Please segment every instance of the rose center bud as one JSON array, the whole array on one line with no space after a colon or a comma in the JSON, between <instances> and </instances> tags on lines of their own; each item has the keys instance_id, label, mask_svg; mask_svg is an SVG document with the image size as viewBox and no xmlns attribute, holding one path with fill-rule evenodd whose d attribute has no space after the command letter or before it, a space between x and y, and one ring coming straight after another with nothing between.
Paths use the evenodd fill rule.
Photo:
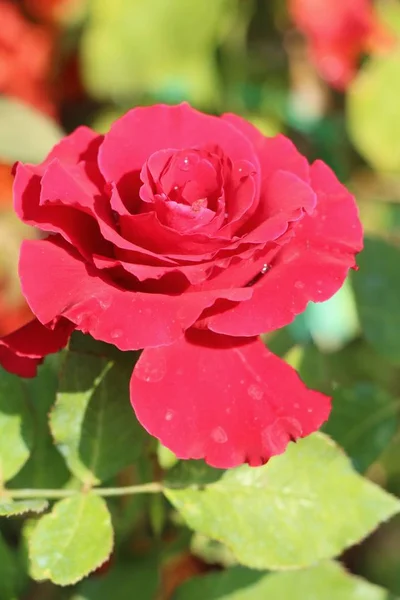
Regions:
<instances>
[{"instance_id":1,"label":"rose center bud","mask_svg":"<svg viewBox=\"0 0 400 600\"><path fill-rule=\"evenodd\" d=\"M146 204L144 211L155 210L160 221L169 226L181 232L198 230L211 222L221 208L222 180L220 159L217 155L202 149L191 149L187 150L164 150L154 153L149 159L142 172L142 179L144 185L141 191L141 197Z\"/></svg>"}]
</instances>

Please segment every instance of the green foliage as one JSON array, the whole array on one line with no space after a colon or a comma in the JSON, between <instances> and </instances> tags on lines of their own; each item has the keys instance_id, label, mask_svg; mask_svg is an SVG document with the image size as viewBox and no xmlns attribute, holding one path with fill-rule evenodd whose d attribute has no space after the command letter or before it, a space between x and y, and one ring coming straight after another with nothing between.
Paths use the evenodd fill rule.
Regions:
<instances>
[{"instance_id":1,"label":"green foliage","mask_svg":"<svg viewBox=\"0 0 400 600\"><path fill-rule=\"evenodd\" d=\"M84 80L88 88L95 97L102 99L112 98L127 102L136 94L151 92L166 100L179 101L186 99L197 104L206 104L214 101L218 93L218 82L214 53L216 44L220 41L237 6L237 0L214 0L210 3L196 2L189 0L153 0L150 12L146 0L92 0L90 4L90 20L84 34L82 45L82 59Z\"/></svg>"},{"instance_id":2,"label":"green foliage","mask_svg":"<svg viewBox=\"0 0 400 600\"><path fill-rule=\"evenodd\" d=\"M65 499L57 503L50 514L41 518L31 535L29 542L29 549L32 577L38 581L48 579L57 584L63 586L73 584L99 567L108 559L113 547L113 534L110 515L105 500L89 492Z\"/></svg>"},{"instance_id":3,"label":"green foliage","mask_svg":"<svg viewBox=\"0 0 400 600\"><path fill-rule=\"evenodd\" d=\"M18 564L16 556L7 545L1 535L0 538L0 600L18 600Z\"/></svg>"},{"instance_id":4,"label":"green foliage","mask_svg":"<svg viewBox=\"0 0 400 600\"><path fill-rule=\"evenodd\" d=\"M88 354L84 355L73 352L68 352L62 370L59 390L56 402L50 416L50 426L56 445L64 457L72 473L87 485L93 485L110 478L125 467L133 463L140 451L143 443L143 431L135 419L129 400L129 379L133 365L127 368L124 364L115 363L106 358Z\"/></svg>"},{"instance_id":5,"label":"green foliage","mask_svg":"<svg viewBox=\"0 0 400 600\"><path fill-rule=\"evenodd\" d=\"M158 578L156 573L157 565L153 559L147 560L139 560L127 562L122 562L105 575L87 580L80 585L76 594L74 594L70 600L125 600L136 596L142 600L154 600L159 583Z\"/></svg>"},{"instance_id":6,"label":"green foliage","mask_svg":"<svg viewBox=\"0 0 400 600\"><path fill-rule=\"evenodd\" d=\"M364 472L381 454L393 438L398 428L400 403L385 391L369 383L360 383L351 388L339 388L334 395L332 412L324 429L346 452L352 459L355 466L360 472Z\"/></svg>"},{"instance_id":7,"label":"green foliage","mask_svg":"<svg viewBox=\"0 0 400 600\"><path fill-rule=\"evenodd\" d=\"M166 485L173 487L184 487L192 485L205 485L219 480L223 474L222 470L211 467L202 460L188 460L184 461L181 461L168 472L165 479Z\"/></svg>"},{"instance_id":8,"label":"green foliage","mask_svg":"<svg viewBox=\"0 0 400 600\"><path fill-rule=\"evenodd\" d=\"M70 474L62 457L55 446L51 435L48 416L56 398L58 383L58 375L57 370L59 361L52 359L47 359L44 365L40 367L38 375L35 379L25 381L24 383L27 395L30 401L29 406L32 416L34 437L31 456L22 469L10 482L9 487L14 488L56 488L64 486L70 478Z\"/></svg>"},{"instance_id":9,"label":"green foliage","mask_svg":"<svg viewBox=\"0 0 400 600\"><path fill-rule=\"evenodd\" d=\"M358 261L360 269L353 277L353 282L359 315L364 334L367 340L373 345L377 352L397 363L400 363L400 313L399 309L400 291L400 249L380 239L369 238L365 239L365 247Z\"/></svg>"},{"instance_id":10,"label":"green foliage","mask_svg":"<svg viewBox=\"0 0 400 600\"><path fill-rule=\"evenodd\" d=\"M376 169L386 171L400 171L400 107L398 101L398 94L400 78L400 52L398 48L391 53L371 58L352 83L347 99L347 110L349 134L355 146L363 156Z\"/></svg>"},{"instance_id":11,"label":"green foliage","mask_svg":"<svg viewBox=\"0 0 400 600\"><path fill-rule=\"evenodd\" d=\"M360 579L349 575L337 563L327 562L320 565L299 571L288 572L261 576L244 569L231 569L223 574L213 574L200 578L194 579L181 587L174 596L173 600L236 600L258 600L262 599L299 600L389 600L385 590Z\"/></svg>"},{"instance_id":12,"label":"green foliage","mask_svg":"<svg viewBox=\"0 0 400 600\"><path fill-rule=\"evenodd\" d=\"M34 163L40 163L52 148L64 135L63 131L52 120L30 106L9 98L3 97L0 101L0 160L13 164L17 160Z\"/></svg>"},{"instance_id":13,"label":"green foliage","mask_svg":"<svg viewBox=\"0 0 400 600\"><path fill-rule=\"evenodd\" d=\"M38 513L44 512L48 506L48 502L45 500L29 500L15 501L11 500L1 499L0 502L0 517L7 516L7 517L12 516L22 515L29 512Z\"/></svg>"},{"instance_id":14,"label":"green foliage","mask_svg":"<svg viewBox=\"0 0 400 600\"><path fill-rule=\"evenodd\" d=\"M24 380L9 374L0 368L0 482L5 482L11 479L23 466L29 458L33 442L33 426L32 419L28 404L25 384Z\"/></svg>"},{"instance_id":15,"label":"green foliage","mask_svg":"<svg viewBox=\"0 0 400 600\"><path fill-rule=\"evenodd\" d=\"M277 569L309 566L320 560L333 557L369 533L381 522L400 512L400 502L354 472L351 468L349 461L329 439L320 434L315 434L290 446L283 455L274 458L266 465L259 468L241 467L226 472L220 480L201 489L188 488L179 490L172 489L166 490L166 495L191 528L226 544L233 552L241 564L257 569Z\"/></svg>"}]
</instances>

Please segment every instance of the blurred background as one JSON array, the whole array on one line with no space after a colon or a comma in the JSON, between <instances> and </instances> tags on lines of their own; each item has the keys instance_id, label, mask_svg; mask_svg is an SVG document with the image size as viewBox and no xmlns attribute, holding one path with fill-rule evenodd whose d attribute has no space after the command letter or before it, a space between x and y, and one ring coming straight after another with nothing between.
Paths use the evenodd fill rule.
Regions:
<instances>
[{"instance_id":1,"label":"blurred background","mask_svg":"<svg viewBox=\"0 0 400 600\"><path fill-rule=\"evenodd\" d=\"M19 289L17 267L20 240L36 233L18 222L12 211L12 164L18 160L39 163L58 139L82 123L104 133L115 118L136 105L187 102L208 113L236 112L253 122L266 136L284 132L310 160L321 157L356 195L366 234L366 247L358 261L360 269L333 299L321 305L312 304L292 325L267 338L270 347L296 367L307 384L334 395L334 411L326 429L348 452L358 470L400 496L400 433L398 417L400 389L400 33L400 0L389 0L143 0L0 0L0 335L4 335L30 319ZM349 569L400 595L400 519L393 520L342 558ZM202 540L195 539L189 551L173 553L163 572L168 596L184 580L197 573L221 567L227 559L223 548L212 548ZM101 597L82 593L82 598Z\"/></svg>"}]
</instances>

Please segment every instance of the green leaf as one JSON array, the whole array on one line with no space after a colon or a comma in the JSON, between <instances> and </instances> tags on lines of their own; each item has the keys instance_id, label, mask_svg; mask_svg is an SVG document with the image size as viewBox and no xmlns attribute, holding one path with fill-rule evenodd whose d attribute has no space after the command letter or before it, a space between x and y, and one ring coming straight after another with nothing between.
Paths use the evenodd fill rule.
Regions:
<instances>
[{"instance_id":1,"label":"green leaf","mask_svg":"<svg viewBox=\"0 0 400 600\"><path fill-rule=\"evenodd\" d=\"M199 533L193 533L190 543L190 550L192 554L207 564L216 564L225 567L229 567L236 566L238 562L229 549L223 544Z\"/></svg>"},{"instance_id":2,"label":"green leaf","mask_svg":"<svg viewBox=\"0 0 400 600\"><path fill-rule=\"evenodd\" d=\"M50 417L50 426L56 444L74 475L90 486L108 479L133 462L140 453L143 442L144 431L137 422L129 400L129 380L133 366L113 362L106 358L88 355L83 358L80 354L69 352L62 370L59 393Z\"/></svg>"},{"instance_id":3,"label":"green leaf","mask_svg":"<svg viewBox=\"0 0 400 600\"><path fill-rule=\"evenodd\" d=\"M371 58L361 70L350 86L347 96L347 115L349 134L356 148L373 167L379 170L396 171L400 170L400 105L398 101L400 74L400 50L397 46L393 52Z\"/></svg>"},{"instance_id":4,"label":"green leaf","mask_svg":"<svg viewBox=\"0 0 400 600\"><path fill-rule=\"evenodd\" d=\"M18 600L18 569L16 557L4 540L2 536L0 536L0 600Z\"/></svg>"},{"instance_id":5,"label":"green leaf","mask_svg":"<svg viewBox=\"0 0 400 600\"><path fill-rule=\"evenodd\" d=\"M391 496L353 471L349 460L331 440L322 434L315 434L289 446L284 454L273 458L264 467L252 468L245 466L227 471L220 480L201 489L191 488L166 490L166 495L191 528L227 545L241 564L257 569L273 569L296 568L308 566L318 561L335 556L367 535L383 521L400 511L400 501Z\"/></svg>"},{"instance_id":6,"label":"green leaf","mask_svg":"<svg viewBox=\"0 0 400 600\"><path fill-rule=\"evenodd\" d=\"M193 484L200 485L211 483L219 480L224 472L223 470L214 468L208 465L202 460L185 460L179 462L166 473L165 478L166 484L171 487L177 487L188 486Z\"/></svg>"},{"instance_id":7,"label":"green leaf","mask_svg":"<svg viewBox=\"0 0 400 600\"><path fill-rule=\"evenodd\" d=\"M329 395L334 394L338 387L352 387L359 383L371 383L383 389L388 389L392 394L397 394L397 370L364 339L357 339L338 352L326 354L321 353L315 346L310 344L300 349L296 369L307 386L320 390ZM285 358L287 361L288 354Z\"/></svg>"},{"instance_id":8,"label":"green leaf","mask_svg":"<svg viewBox=\"0 0 400 600\"><path fill-rule=\"evenodd\" d=\"M215 50L222 39L237 8L237 0L214 0L210 3L196 2L189 0L153 0L150 9L146 0L93 0L90 4L90 18L84 32L81 50L83 79L91 94L100 99L112 99L124 102L141 93L157 95L165 101L176 102L186 99L196 104L211 103L216 96L219 85L216 67Z\"/></svg>"},{"instance_id":9,"label":"green leaf","mask_svg":"<svg viewBox=\"0 0 400 600\"><path fill-rule=\"evenodd\" d=\"M263 582L266 579L264 574L257 571L238 566L230 568L221 573L212 573L208 575L194 578L180 586L173 596L172 600L220 600L241 598L243 594L247 594L249 590L256 588L259 581ZM260 600L264 596L249 596L249 599ZM284 600L284 596L275 599ZM269 597L265 596L265 600Z\"/></svg>"},{"instance_id":10,"label":"green leaf","mask_svg":"<svg viewBox=\"0 0 400 600\"><path fill-rule=\"evenodd\" d=\"M154 560L137 560L132 560L128 563L121 563L111 568L110 572L98 578L92 578L85 581L80 585L76 593L72 596L71 600L124 600L137 598L139 600L154 600L159 583L158 578L158 566Z\"/></svg>"},{"instance_id":11,"label":"green leaf","mask_svg":"<svg viewBox=\"0 0 400 600\"><path fill-rule=\"evenodd\" d=\"M48 359L40 368L36 378L25 382L25 386L29 397L33 416L34 436L34 442L31 456L20 472L10 482L8 487L16 489L20 488L55 489L62 487L68 482L70 475L63 459L54 444L50 430L48 416L55 401L58 384L57 363Z\"/></svg>"},{"instance_id":12,"label":"green leaf","mask_svg":"<svg viewBox=\"0 0 400 600\"><path fill-rule=\"evenodd\" d=\"M65 135L55 122L30 106L9 98L0 98L0 159L6 162L11 163L18 161L37 163L42 161L55 144Z\"/></svg>"},{"instance_id":13,"label":"green leaf","mask_svg":"<svg viewBox=\"0 0 400 600\"><path fill-rule=\"evenodd\" d=\"M400 250L384 240L369 238L365 240L365 247L358 260L359 270L352 278L360 320L365 337L373 345L377 352L396 362L400 361L400 313L399 309L400 297Z\"/></svg>"},{"instance_id":14,"label":"green leaf","mask_svg":"<svg viewBox=\"0 0 400 600\"><path fill-rule=\"evenodd\" d=\"M28 459L31 451L33 440L32 420L27 401L27 397L25 381L17 377L6 372L0 368L0 481L6 482L13 477L21 469Z\"/></svg>"},{"instance_id":15,"label":"green leaf","mask_svg":"<svg viewBox=\"0 0 400 600\"><path fill-rule=\"evenodd\" d=\"M70 339L69 348L74 353L85 355L90 355L105 358L123 363L127 365L132 369L134 364L138 359L141 353L136 351L124 352L120 351L116 346L95 339L90 336L78 331L74 331Z\"/></svg>"},{"instance_id":16,"label":"green leaf","mask_svg":"<svg viewBox=\"0 0 400 600\"><path fill-rule=\"evenodd\" d=\"M56 503L50 514L42 517L33 531L29 541L29 555L31 566L31 576L38 581L48 579L54 583L63 586L75 583L102 565L109 558L113 545L113 533L110 515L105 501L92 493L80 494Z\"/></svg>"},{"instance_id":17,"label":"green leaf","mask_svg":"<svg viewBox=\"0 0 400 600\"><path fill-rule=\"evenodd\" d=\"M195 578L182 585L173 597L173 600L226 600L258 600L262 599L285 600L389 600L387 591L359 578L350 575L340 566L333 562L327 562L320 565L304 570L266 575L257 574L245 569L231 569L222 574L217 573Z\"/></svg>"},{"instance_id":18,"label":"green leaf","mask_svg":"<svg viewBox=\"0 0 400 600\"><path fill-rule=\"evenodd\" d=\"M40 513L47 509L49 503L45 500L25 500L17 501L0 499L0 516L15 516L24 514L28 512Z\"/></svg>"},{"instance_id":19,"label":"green leaf","mask_svg":"<svg viewBox=\"0 0 400 600\"><path fill-rule=\"evenodd\" d=\"M349 281L347 280L337 293L328 300L321 303L309 303L304 314L307 326L312 338L321 351L331 352L337 350L345 346L348 342L356 337L359 332L359 326L353 294Z\"/></svg>"},{"instance_id":20,"label":"green leaf","mask_svg":"<svg viewBox=\"0 0 400 600\"><path fill-rule=\"evenodd\" d=\"M354 464L358 471L363 472L378 458L393 438L396 432L398 424L399 402L394 400L392 396L385 391L369 383L360 383L349 389L340 389L334 393L332 413L323 429L329 435L339 444L352 459Z\"/></svg>"}]
</instances>

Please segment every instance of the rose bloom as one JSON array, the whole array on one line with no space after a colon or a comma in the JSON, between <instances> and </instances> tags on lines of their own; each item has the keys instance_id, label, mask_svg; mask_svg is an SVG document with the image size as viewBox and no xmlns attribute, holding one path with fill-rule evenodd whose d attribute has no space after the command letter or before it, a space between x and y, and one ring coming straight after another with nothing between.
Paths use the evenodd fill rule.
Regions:
<instances>
[{"instance_id":1,"label":"rose bloom","mask_svg":"<svg viewBox=\"0 0 400 600\"><path fill-rule=\"evenodd\" d=\"M390 45L391 36L379 22L372 5L371 0L290 0L289 10L294 21L299 30L305 35L308 41L311 59L322 77L333 86L344 90L355 75L361 55L373 51L377 51Z\"/></svg>"},{"instance_id":2,"label":"rose bloom","mask_svg":"<svg viewBox=\"0 0 400 600\"><path fill-rule=\"evenodd\" d=\"M0 93L16 98L46 113L53 115L54 111L49 82L54 44L54 36L47 28L30 23L16 6L10 0L0 0Z\"/></svg>"},{"instance_id":3,"label":"rose bloom","mask_svg":"<svg viewBox=\"0 0 400 600\"><path fill-rule=\"evenodd\" d=\"M115 123L104 137L83 126L59 143L40 166L17 164L14 187L15 209L22 220L50 234L46 239L23 242L19 269L23 292L37 320L2 340L0 358L6 368L23 376L33 376L41 357L64 346L74 328L125 351L144 349L131 378L131 400L138 419L146 429L181 458L204 458L215 467L231 467L245 462L258 466L285 449L288 442L315 431L328 417L331 402L323 394L307 389L292 368L271 353L257 336L289 324L311 301L325 301L340 288L362 245L362 232L354 199L322 161L310 165L285 136L267 138L245 120L233 115L207 116L184 104L177 106L162 105L133 109Z\"/></svg>"}]
</instances>

